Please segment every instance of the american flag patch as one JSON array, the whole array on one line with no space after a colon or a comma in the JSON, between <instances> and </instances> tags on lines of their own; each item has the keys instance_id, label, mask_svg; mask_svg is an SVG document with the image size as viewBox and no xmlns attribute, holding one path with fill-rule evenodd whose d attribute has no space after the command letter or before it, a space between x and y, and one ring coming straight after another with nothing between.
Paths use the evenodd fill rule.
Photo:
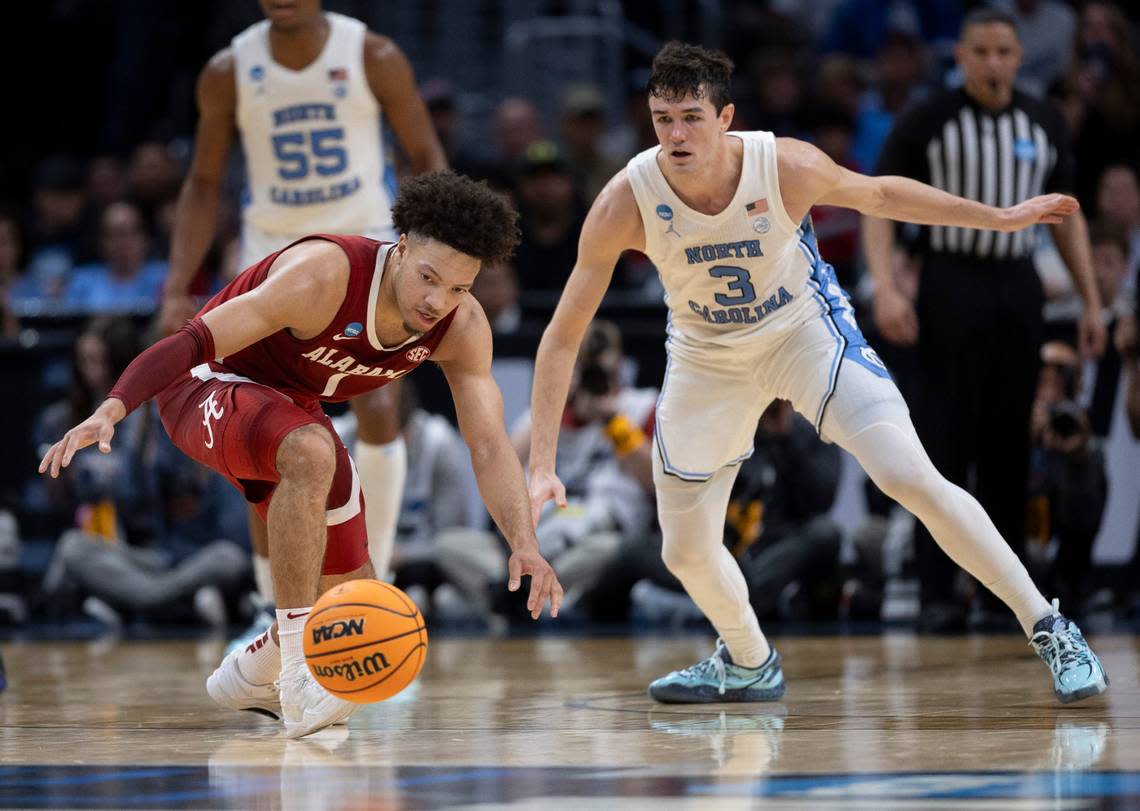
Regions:
<instances>
[{"instance_id":1,"label":"american flag patch","mask_svg":"<svg viewBox=\"0 0 1140 811\"><path fill-rule=\"evenodd\" d=\"M768 212L768 206L766 198L761 198L746 205L746 212L748 216L757 216Z\"/></svg>"},{"instance_id":2,"label":"american flag patch","mask_svg":"<svg viewBox=\"0 0 1140 811\"><path fill-rule=\"evenodd\" d=\"M345 81L347 78L347 70L343 67L329 69L328 73L328 77L330 81Z\"/></svg>"}]
</instances>

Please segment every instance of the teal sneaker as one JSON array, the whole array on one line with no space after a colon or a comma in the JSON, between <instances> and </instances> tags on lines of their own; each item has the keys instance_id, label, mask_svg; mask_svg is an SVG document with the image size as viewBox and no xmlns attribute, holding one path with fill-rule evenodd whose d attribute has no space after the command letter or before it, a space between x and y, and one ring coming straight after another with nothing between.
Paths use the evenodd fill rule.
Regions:
<instances>
[{"instance_id":1,"label":"teal sneaker","mask_svg":"<svg viewBox=\"0 0 1140 811\"><path fill-rule=\"evenodd\" d=\"M1059 613L1059 600L1054 599L1052 603L1053 613L1038 622L1034 627L1029 644L1049 667L1053 675L1055 694L1060 702L1069 703L1100 694L1108 690L1109 678L1097 656L1092 651L1083 637L1077 625Z\"/></svg>"},{"instance_id":2,"label":"teal sneaker","mask_svg":"<svg viewBox=\"0 0 1140 811\"><path fill-rule=\"evenodd\" d=\"M699 703L776 701L784 695L786 688L781 667L781 659L774 647L765 663L755 668L748 668L734 664L722 640L718 639L715 652L708 658L690 667L669 674L652 682L648 689L649 696L661 703Z\"/></svg>"}]
</instances>

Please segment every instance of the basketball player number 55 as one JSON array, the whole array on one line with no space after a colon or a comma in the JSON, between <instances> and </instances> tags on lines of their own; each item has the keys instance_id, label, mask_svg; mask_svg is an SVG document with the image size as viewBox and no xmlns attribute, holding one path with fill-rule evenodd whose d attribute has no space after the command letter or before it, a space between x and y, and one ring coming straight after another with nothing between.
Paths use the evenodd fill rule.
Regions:
<instances>
[{"instance_id":1,"label":"basketball player number 55","mask_svg":"<svg viewBox=\"0 0 1140 811\"><path fill-rule=\"evenodd\" d=\"M318 175L329 176L343 172L347 166L347 154L341 142L344 137L344 128L334 128L314 130L307 133L301 132L278 133L271 138L275 156L282 165L277 171L282 180L296 180L306 177L310 170L310 158L305 149L307 140L312 157L312 167Z\"/></svg>"}]
</instances>

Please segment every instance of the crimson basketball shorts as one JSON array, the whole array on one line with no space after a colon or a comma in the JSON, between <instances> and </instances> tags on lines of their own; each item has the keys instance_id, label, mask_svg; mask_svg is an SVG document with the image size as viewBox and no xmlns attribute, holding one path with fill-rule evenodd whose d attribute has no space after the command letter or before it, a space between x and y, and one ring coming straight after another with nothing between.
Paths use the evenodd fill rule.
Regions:
<instances>
[{"instance_id":1,"label":"crimson basketball shorts","mask_svg":"<svg viewBox=\"0 0 1140 811\"><path fill-rule=\"evenodd\" d=\"M156 396L163 425L176 447L193 459L223 475L242 492L264 521L267 517L275 486L281 479L276 467L276 454L283 438L298 427L313 424L326 428L333 437L336 450L336 467L326 504L327 541L322 573L328 575L352 572L369 560L363 498L356 468L327 416L315 405L306 409L275 389L232 374L220 374L201 366Z\"/></svg>"}]
</instances>

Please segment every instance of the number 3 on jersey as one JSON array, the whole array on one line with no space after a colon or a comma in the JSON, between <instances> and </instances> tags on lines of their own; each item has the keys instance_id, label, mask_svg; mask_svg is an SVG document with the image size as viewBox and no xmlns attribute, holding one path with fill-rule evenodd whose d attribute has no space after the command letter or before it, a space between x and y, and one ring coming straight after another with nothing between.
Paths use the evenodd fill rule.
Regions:
<instances>
[{"instance_id":1,"label":"number 3 on jersey","mask_svg":"<svg viewBox=\"0 0 1140 811\"><path fill-rule=\"evenodd\" d=\"M340 127L302 132L280 133L272 136L274 153L279 162L278 174L282 180L298 180L310 174L310 166L318 175L328 176L340 173L347 167L347 153L343 145L344 129Z\"/></svg>"},{"instance_id":2,"label":"number 3 on jersey","mask_svg":"<svg viewBox=\"0 0 1140 811\"><path fill-rule=\"evenodd\" d=\"M755 288L750 280L750 274L746 269L734 266L718 266L709 269L709 275L714 278L730 278L727 287L734 295L727 295L719 292L714 295L715 303L721 306L736 306L748 304L756 300Z\"/></svg>"}]
</instances>

